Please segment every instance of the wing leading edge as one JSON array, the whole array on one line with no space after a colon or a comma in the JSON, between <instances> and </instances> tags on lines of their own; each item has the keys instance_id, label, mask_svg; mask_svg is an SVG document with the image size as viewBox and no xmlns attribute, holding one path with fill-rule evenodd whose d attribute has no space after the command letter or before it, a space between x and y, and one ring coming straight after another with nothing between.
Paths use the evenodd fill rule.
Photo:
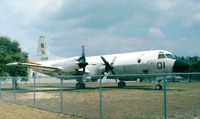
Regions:
<instances>
[{"instance_id":1,"label":"wing leading edge","mask_svg":"<svg viewBox=\"0 0 200 119\"><path fill-rule=\"evenodd\" d=\"M24 66L29 67L33 69L41 70L52 71L53 72L62 70L62 68L61 67L47 66L42 65L37 63L25 63L15 62L13 63L9 63L6 65L13 66Z\"/></svg>"}]
</instances>

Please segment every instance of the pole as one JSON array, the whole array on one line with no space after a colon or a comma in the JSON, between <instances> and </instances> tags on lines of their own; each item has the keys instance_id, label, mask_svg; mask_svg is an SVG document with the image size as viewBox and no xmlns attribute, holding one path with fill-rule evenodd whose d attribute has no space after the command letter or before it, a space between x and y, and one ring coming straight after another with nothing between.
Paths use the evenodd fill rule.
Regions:
<instances>
[{"instance_id":1,"label":"pole","mask_svg":"<svg viewBox=\"0 0 200 119\"><path fill-rule=\"evenodd\" d=\"M166 112L167 114L166 109L166 76L164 76L164 83L163 81L164 89L163 91L164 95L164 105L163 103L164 107L163 106L164 110L163 108L164 113L163 111L164 115L163 114L164 118L165 119L167 119L167 115Z\"/></svg>"},{"instance_id":2,"label":"pole","mask_svg":"<svg viewBox=\"0 0 200 119\"><path fill-rule=\"evenodd\" d=\"M16 77L12 80L14 81L13 92L13 102L15 105L16 101Z\"/></svg>"},{"instance_id":3,"label":"pole","mask_svg":"<svg viewBox=\"0 0 200 119\"><path fill-rule=\"evenodd\" d=\"M100 111L99 109L100 113L99 112L100 116L99 114L100 119L102 119L102 78L100 78L100 84L99 88L100 92L100 103L99 101L100 105ZM104 78L103 76L103 80L107 80L106 79L109 73L105 73Z\"/></svg>"},{"instance_id":4,"label":"pole","mask_svg":"<svg viewBox=\"0 0 200 119\"><path fill-rule=\"evenodd\" d=\"M100 119L102 119L102 78L100 78L100 114L99 112L100 116L99 114Z\"/></svg>"},{"instance_id":5,"label":"pole","mask_svg":"<svg viewBox=\"0 0 200 119\"><path fill-rule=\"evenodd\" d=\"M2 95L1 92L2 94L1 90L2 92L1 88L2 78L0 78L0 102L2 102Z\"/></svg>"},{"instance_id":6,"label":"pole","mask_svg":"<svg viewBox=\"0 0 200 119\"><path fill-rule=\"evenodd\" d=\"M61 88L60 93L60 114L63 115L63 80L64 79L60 78L60 90Z\"/></svg>"},{"instance_id":7,"label":"pole","mask_svg":"<svg viewBox=\"0 0 200 119\"><path fill-rule=\"evenodd\" d=\"M33 108L35 108L35 103L36 99L35 95L36 97L35 83L36 85L36 73L34 71L33 75L34 83L33 88L34 92L33 99Z\"/></svg>"}]
</instances>

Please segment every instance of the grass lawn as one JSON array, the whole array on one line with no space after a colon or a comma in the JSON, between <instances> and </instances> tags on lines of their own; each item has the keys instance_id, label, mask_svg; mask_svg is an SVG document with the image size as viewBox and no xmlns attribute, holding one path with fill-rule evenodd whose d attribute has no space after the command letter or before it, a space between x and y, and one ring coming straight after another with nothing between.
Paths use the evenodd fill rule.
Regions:
<instances>
[{"instance_id":1,"label":"grass lawn","mask_svg":"<svg viewBox=\"0 0 200 119\"><path fill-rule=\"evenodd\" d=\"M158 91L154 90L155 83L148 83L128 82L127 87L123 88L117 88L116 83L110 82L103 84L103 118L108 119L138 119L149 118L156 119L163 118L163 91ZM189 83L178 82L174 83L167 83L167 117L172 119L177 118L186 119L191 118L200 117L200 83ZM98 83L86 83L87 87L86 89L74 89L75 84L70 83L64 84L63 101L63 111L66 115L70 115L72 119L73 118L78 117L76 118L99 119L99 94ZM60 84L38 84L35 86L36 90L36 107L42 109L47 110L53 112L60 112ZM32 91L33 87L29 84L21 84L20 89L16 90L16 103L26 105L32 106L33 102L33 93ZM13 102L13 92L8 85L2 85L2 96L3 100L9 102Z\"/></svg>"}]
</instances>

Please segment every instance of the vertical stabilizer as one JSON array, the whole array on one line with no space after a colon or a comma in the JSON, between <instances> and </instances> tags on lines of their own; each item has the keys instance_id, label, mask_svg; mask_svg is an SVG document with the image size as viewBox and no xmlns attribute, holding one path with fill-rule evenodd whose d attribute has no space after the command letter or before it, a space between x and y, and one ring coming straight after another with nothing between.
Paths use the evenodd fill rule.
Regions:
<instances>
[{"instance_id":1,"label":"vertical stabilizer","mask_svg":"<svg viewBox=\"0 0 200 119\"><path fill-rule=\"evenodd\" d=\"M45 36L41 36L39 37L38 46L38 56L39 56L41 61L55 60L60 59L61 59L61 57L55 56L50 53L47 48L46 41L44 37Z\"/></svg>"}]
</instances>

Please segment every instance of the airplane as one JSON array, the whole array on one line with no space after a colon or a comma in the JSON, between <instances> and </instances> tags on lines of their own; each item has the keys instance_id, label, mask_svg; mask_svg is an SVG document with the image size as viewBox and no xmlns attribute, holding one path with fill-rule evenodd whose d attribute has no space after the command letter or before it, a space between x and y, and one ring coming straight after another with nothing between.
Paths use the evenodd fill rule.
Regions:
<instances>
[{"instance_id":1,"label":"airplane","mask_svg":"<svg viewBox=\"0 0 200 119\"><path fill-rule=\"evenodd\" d=\"M131 81L136 80L139 78L144 78L144 76L138 76L144 74L166 73L181 72L186 70L190 67L188 63L180 60L176 60L174 56L171 52L164 50L154 50L135 52L115 54L93 56L85 57L85 49L82 45L82 51L81 56L76 56L68 58L59 57L52 54L48 50L44 36L40 36L38 43L38 53L41 61L35 62L29 62L25 63L17 62L6 64L9 65L13 65L26 66L38 72L52 76L60 77L63 76L83 76L90 77L92 81L98 80L98 76L103 74L108 73L119 80L118 87L126 87L126 81ZM80 89L84 89L85 87L84 79L79 77L75 86L75 88ZM159 82L155 87L156 90L162 90L162 86ZM138 75L117 77L117 75L125 75L128 74L140 74Z\"/></svg>"}]
</instances>

